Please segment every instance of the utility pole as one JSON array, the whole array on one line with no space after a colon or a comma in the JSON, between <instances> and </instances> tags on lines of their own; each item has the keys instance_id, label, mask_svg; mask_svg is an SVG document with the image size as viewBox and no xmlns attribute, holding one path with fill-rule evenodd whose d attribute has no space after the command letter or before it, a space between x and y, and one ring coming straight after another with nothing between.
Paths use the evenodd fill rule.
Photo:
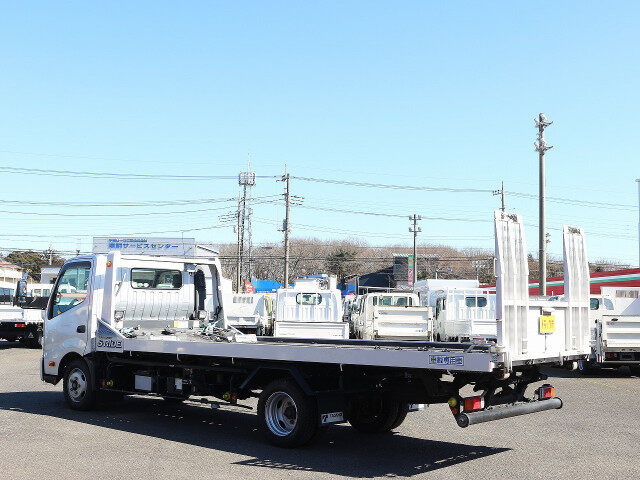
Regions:
<instances>
[{"instance_id":1,"label":"utility pole","mask_svg":"<svg viewBox=\"0 0 640 480\"><path fill-rule=\"evenodd\" d=\"M290 213L290 173L285 173L282 178L285 183L284 199L285 201L285 219L283 223L284 241L284 288L288 288L289 282L289 253Z\"/></svg>"},{"instance_id":2,"label":"utility pole","mask_svg":"<svg viewBox=\"0 0 640 480\"><path fill-rule=\"evenodd\" d=\"M241 198L239 202L239 211L238 234L240 264L239 265L240 276L238 278L238 292L241 291L242 274L243 266L242 258L246 252L248 259L248 279L251 279L252 244L251 233L251 216L252 212L251 203L251 189L255 184L255 173L251 171L250 159L249 157L247 171L239 173L238 179L238 183L241 188Z\"/></svg>"},{"instance_id":3,"label":"utility pole","mask_svg":"<svg viewBox=\"0 0 640 480\"><path fill-rule=\"evenodd\" d=\"M238 207L236 215L237 219L236 231L237 233L237 248L236 281L236 289L239 294L241 291L241 281L242 259L242 240L241 215L242 209L241 211L242 199L239 193L238 202Z\"/></svg>"},{"instance_id":4,"label":"utility pole","mask_svg":"<svg viewBox=\"0 0 640 480\"><path fill-rule=\"evenodd\" d=\"M534 143L535 149L539 154L539 295L546 296L547 291L546 286L546 247L547 239L545 223L545 152L554 147L547 145L544 136L544 130L551 124L543 113L540 113L537 118L534 118L535 125L538 130L538 134L537 139Z\"/></svg>"},{"instance_id":5,"label":"utility pole","mask_svg":"<svg viewBox=\"0 0 640 480\"><path fill-rule=\"evenodd\" d=\"M504 183L502 180L501 185L501 189L499 190L494 190L492 193L494 196L499 195L501 196L501 211L505 213L505 198Z\"/></svg>"},{"instance_id":6,"label":"utility pole","mask_svg":"<svg viewBox=\"0 0 640 480\"><path fill-rule=\"evenodd\" d=\"M639 243L639 266L640 264L640 179L637 179L636 181L638 185L639 201L638 207L639 209L639 222L638 229L639 239L638 237Z\"/></svg>"},{"instance_id":7,"label":"utility pole","mask_svg":"<svg viewBox=\"0 0 640 480\"><path fill-rule=\"evenodd\" d=\"M409 216L410 221L412 221L412 227L409 228L409 231L413 233L413 285L415 285L417 281L417 237L418 233L422 231L421 228L417 224L418 221L422 220L422 216L414 214L411 216Z\"/></svg>"},{"instance_id":8,"label":"utility pole","mask_svg":"<svg viewBox=\"0 0 640 480\"><path fill-rule=\"evenodd\" d=\"M484 266L484 262L475 260L477 261L475 261L472 262L472 268L475 270L476 274L476 278L479 282L479 273L480 269Z\"/></svg>"}]
</instances>

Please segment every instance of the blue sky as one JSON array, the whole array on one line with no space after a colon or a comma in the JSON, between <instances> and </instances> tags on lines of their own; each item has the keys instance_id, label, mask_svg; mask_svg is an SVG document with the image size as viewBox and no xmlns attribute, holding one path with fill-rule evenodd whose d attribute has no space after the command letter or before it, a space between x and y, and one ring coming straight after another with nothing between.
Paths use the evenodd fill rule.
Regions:
<instances>
[{"instance_id":1,"label":"blue sky","mask_svg":"<svg viewBox=\"0 0 640 480\"><path fill-rule=\"evenodd\" d=\"M35 2L3 3L0 12L0 96L0 166L62 170L183 175L234 175L245 166L248 153L258 175L280 175L286 165L291 175L404 185L493 189L504 179L506 191L537 194L537 154L533 151L534 115L543 111L554 123L546 133L551 149L547 162L549 196L616 204L607 208L549 202L547 219L551 229L550 254L562 255L560 225L567 223L586 228L590 257L638 264L637 162L640 96L637 18L640 8L637 2L220 2ZM231 203L147 208L53 207L0 203L0 249L27 248L90 249L90 235L179 230L220 224L219 215L231 210ZM416 192L327 185L292 180L292 193L305 197L304 205L487 221L475 222L432 220L422 222L424 241L493 249L491 217L499 199L487 193ZM149 201L235 197L239 188L233 180L185 181L76 178L13 174L0 170L0 200L61 201ZM360 237L375 245L411 242L407 220L321 211L300 207L292 212L293 235L327 238ZM278 204L255 205L256 242L279 241L283 210ZM537 199L507 197L507 209L524 214L530 251L537 249ZM215 243L234 241L234 232L228 226L184 234ZM255 196L280 194L283 184L259 178ZM35 216L23 212L84 214L88 217ZM153 213L130 217L102 217L98 214ZM202 208L221 210L163 214Z\"/></svg>"}]
</instances>

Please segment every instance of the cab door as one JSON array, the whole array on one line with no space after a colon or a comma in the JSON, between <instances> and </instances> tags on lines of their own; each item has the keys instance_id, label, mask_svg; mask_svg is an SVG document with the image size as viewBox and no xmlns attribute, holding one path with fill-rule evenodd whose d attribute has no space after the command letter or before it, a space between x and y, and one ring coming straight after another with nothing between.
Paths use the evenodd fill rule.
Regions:
<instances>
[{"instance_id":1,"label":"cab door","mask_svg":"<svg viewBox=\"0 0 640 480\"><path fill-rule=\"evenodd\" d=\"M67 264L62 268L50 299L45 318L43 351L44 369L45 374L56 375L61 359L68 353L73 352L84 355L89 337L90 303L87 297L90 287L92 267L91 262L87 261L75 261Z\"/></svg>"}]
</instances>

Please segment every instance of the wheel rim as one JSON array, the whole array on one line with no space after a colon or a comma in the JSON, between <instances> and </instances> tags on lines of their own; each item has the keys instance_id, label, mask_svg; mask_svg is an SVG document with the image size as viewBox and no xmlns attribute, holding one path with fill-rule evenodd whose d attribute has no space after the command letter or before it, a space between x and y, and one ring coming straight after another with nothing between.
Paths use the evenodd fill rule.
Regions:
<instances>
[{"instance_id":1,"label":"wheel rim","mask_svg":"<svg viewBox=\"0 0 640 480\"><path fill-rule=\"evenodd\" d=\"M291 396L284 392L274 392L267 400L265 406L265 418L267 426L275 435L283 437L289 435L295 428L297 421L297 407Z\"/></svg>"},{"instance_id":2,"label":"wheel rim","mask_svg":"<svg viewBox=\"0 0 640 480\"><path fill-rule=\"evenodd\" d=\"M76 368L70 373L68 381L68 392L71 399L75 401L80 401L86 395L88 383L86 377L84 373L81 369Z\"/></svg>"}]
</instances>

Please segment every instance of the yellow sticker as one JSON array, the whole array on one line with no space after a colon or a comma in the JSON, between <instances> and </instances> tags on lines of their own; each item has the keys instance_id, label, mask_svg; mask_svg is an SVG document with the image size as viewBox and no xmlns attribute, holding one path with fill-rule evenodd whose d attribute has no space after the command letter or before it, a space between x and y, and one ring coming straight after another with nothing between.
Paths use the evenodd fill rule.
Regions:
<instances>
[{"instance_id":1,"label":"yellow sticker","mask_svg":"<svg viewBox=\"0 0 640 480\"><path fill-rule=\"evenodd\" d=\"M541 315L539 318L539 334L555 333L555 316L551 315Z\"/></svg>"}]
</instances>

